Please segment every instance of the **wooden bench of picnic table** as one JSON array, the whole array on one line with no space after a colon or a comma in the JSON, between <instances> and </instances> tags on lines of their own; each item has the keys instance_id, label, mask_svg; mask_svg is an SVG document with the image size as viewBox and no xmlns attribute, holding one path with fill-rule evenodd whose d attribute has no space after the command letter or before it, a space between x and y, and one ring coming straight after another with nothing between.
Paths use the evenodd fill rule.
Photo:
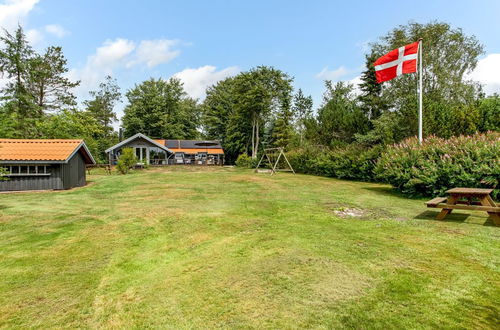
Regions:
<instances>
[{"instance_id":1,"label":"wooden bench of picnic table","mask_svg":"<svg viewBox=\"0 0 500 330\"><path fill-rule=\"evenodd\" d=\"M500 226L500 204L495 203L490 195L493 189L469 188L454 188L447 191L450 197L437 197L424 203L430 208L442 208L441 212L435 217L440 220L444 219L454 209L470 210L483 211L487 212L492 219L496 226Z\"/></svg>"}]
</instances>

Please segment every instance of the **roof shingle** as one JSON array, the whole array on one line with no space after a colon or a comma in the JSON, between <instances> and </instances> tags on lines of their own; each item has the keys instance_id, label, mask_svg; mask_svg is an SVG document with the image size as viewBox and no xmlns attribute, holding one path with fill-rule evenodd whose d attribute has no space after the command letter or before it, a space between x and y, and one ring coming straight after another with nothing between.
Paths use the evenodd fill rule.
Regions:
<instances>
[{"instance_id":1,"label":"roof shingle","mask_svg":"<svg viewBox=\"0 0 500 330\"><path fill-rule=\"evenodd\" d=\"M0 139L0 161L64 161L82 144L83 140L49 139Z\"/></svg>"}]
</instances>

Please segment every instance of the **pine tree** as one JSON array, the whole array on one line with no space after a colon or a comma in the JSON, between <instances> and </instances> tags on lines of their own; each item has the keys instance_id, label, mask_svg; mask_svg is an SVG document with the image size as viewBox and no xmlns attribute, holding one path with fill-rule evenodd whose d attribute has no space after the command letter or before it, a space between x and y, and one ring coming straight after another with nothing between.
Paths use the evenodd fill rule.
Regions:
<instances>
[{"instance_id":1,"label":"pine tree","mask_svg":"<svg viewBox=\"0 0 500 330\"><path fill-rule=\"evenodd\" d=\"M86 109L97 121L101 126L105 136L110 136L113 131L112 125L117 119L116 113L114 112L114 108L120 100L121 96L120 89L115 80L110 76L106 76L105 81L99 84L99 90L89 92L91 99L84 102Z\"/></svg>"},{"instance_id":2,"label":"pine tree","mask_svg":"<svg viewBox=\"0 0 500 330\"><path fill-rule=\"evenodd\" d=\"M34 96L36 105L45 113L59 111L63 109L71 108L76 106L76 98L72 92L72 89L79 85L80 81L72 82L65 76L68 72L67 61L63 55L61 47L56 47L52 46L47 48L44 54L34 54L29 60L29 87L32 95Z\"/></svg>"},{"instance_id":3,"label":"pine tree","mask_svg":"<svg viewBox=\"0 0 500 330\"><path fill-rule=\"evenodd\" d=\"M22 137L26 138L36 136L36 120L40 118L43 114L42 109L36 104L34 96L29 88L30 68L30 61L34 53L28 42L21 26L20 25L13 35L4 29L4 35L0 37L0 41L4 46L0 51L0 71L8 80L6 86L0 91L2 95L1 99L6 103L2 108L5 113L1 116L6 116L13 120L12 126L14 130L14 137Z\"/></svg>"},{"instance_id":4,"label":"pine tree","mask_svg":"<svg viewBox=\"0 0 500 330\"><path fill-rule=\"evenodd\" d=\"M361 104L361 108L365 115L371 120L375 120L384 112L388 109L388 106L381 96L382 92L382 84L377 83L375 71L373 64L380 55L372 52L368 55L366 55L365 60L366 70L362 72L359 87L362 93L359 97Z\"/></svg>"},{"instance_id":5,"label":"pine tree","mask_svg":"<svg viewBox=\"0 0 500 330\"><path fill-rule=\"evenodd\" d=\"M312 113L313 101L311 96L306 97L300 88L294 96L294 100L292 108L295 116L295 120L298 134L299 134L299 144L301 147L304 143L304 139L306 127L306 122L312 118Z\"/></svg>"}]
</instances>

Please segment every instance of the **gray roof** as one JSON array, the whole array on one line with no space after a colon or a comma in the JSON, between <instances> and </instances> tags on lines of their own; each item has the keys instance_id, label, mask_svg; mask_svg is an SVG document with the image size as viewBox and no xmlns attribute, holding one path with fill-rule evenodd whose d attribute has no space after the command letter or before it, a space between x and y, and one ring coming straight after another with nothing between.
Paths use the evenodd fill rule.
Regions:
<instances>
[{"instance_id":1,"label":"gray roof","mask_svg":"<svg viewBox=\"0 0 500 330\"><path fill-rule=\"evenodd\" d=\"M222 147L219 141L215 141L211 140L212 141L202 140L165 140L166 147L174 149L194 149L198 148L209 149L222 149Z\"/></svg>"},{"instance_id":2,"label":"gray roof","mask_svg":"<svg viewBox=\"0 0 500 330\"><path fill-rule=\"evenodd\" d=\"M120 147L133 140L138 138L142 138L154 145L165 150L166 151L172 153L172 151L165 146L160 144L141 133L138 133L134 135L125 140L124 140L113 146L105 150L105 153L109 153L111 151Z\"/></svg>"}]
</instances>

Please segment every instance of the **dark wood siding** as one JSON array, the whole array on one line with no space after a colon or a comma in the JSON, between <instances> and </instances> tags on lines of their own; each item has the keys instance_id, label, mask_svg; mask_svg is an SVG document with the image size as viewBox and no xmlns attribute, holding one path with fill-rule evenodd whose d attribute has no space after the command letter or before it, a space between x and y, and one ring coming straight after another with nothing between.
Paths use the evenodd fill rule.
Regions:
<instances>
[{"instance_id":1,"label":"dark wood siding","mask_svg":"<svg viewBox=\"0 0 500 330\"><path fill-rule=\"evenodd\" d=\"M6 181L0 181L0 191L10 191L33 190L42 190L63 189L62 168L61 164L51 164L51 176L12 176Z\"/></svg>"},{"instance_id":2,"label":"dark wood siding","mask_svg":"<svg viewBox=\"0 0 500 330\"><path fill-rule=\"evenodd\" d=\"M86 172L85 163L83 158L80 153L76 153L68 162L68 163L63 165L63 183L64 189L69 189L75 187L84 186L86 183Z\"/></svg>"},{"instance_id":3,"label":"dark wood siding","mask_svg":"<svg viewBox=\"0 0 500 330\"><path fill-rule=\"evenodd\" d=\"M0 191L11 191L34 190L53 190L68 189L86 185L86 169L85 162L81 154L78 151L68 162L67 164L50 164L51 168L51 176L12 176L6 181L0 181Z\"/></svg>"}]
</instances>

